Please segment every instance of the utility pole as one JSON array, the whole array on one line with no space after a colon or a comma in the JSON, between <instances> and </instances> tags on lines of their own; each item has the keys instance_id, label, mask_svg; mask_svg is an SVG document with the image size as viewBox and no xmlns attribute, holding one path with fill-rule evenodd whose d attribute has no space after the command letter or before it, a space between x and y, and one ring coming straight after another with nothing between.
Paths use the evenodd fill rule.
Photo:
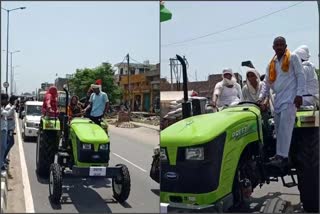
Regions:
<instances>
[{"instance_id":1,"label":"utility pole","mask_svg":"<svg viewBox=\"0 0 320 214\"><path fill-rule=\"evenodd\" d=\"M195 70L195 75L196 81L198 81L197 78L197 70Z\"/></svg>"},{"instance_id":2,"label":"utility pole","mask_svg":"<svg viewBox=\"0 0 320 214\"><path fill-rule=\"evenodd\" d=\"M129 59L129 52L127 55L127 70L128 84L128 96L129 102L128 100L129 104L129 114L130 116L131 108L131 103L130 88L130 74Z\"/></svg>"},{"instance_id":3,"label":"utility pole","mask_svg":"<svg viewBox=\"0 0 320 214\"><path fill-rule=\"evenodd\" d=\"M170 58L170 67L171 81L171 85L170 90L173 91L173 80L172 69L173 63L172 65L172 60L174 59Z\"/></svg>"}]
</instances>

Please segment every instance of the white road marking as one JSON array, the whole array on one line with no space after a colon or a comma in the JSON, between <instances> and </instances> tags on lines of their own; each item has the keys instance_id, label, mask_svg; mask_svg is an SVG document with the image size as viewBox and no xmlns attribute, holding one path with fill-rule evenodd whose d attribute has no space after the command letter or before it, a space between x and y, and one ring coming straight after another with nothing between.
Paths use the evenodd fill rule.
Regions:
<instances>
[{"instance_id":1,"label":"white road marking","mask_svg":"<svg viewBox=\"0 0 320 214\"><path fill-rule=\"evenodd\" d=\"M18 142L21 166L22 177L23 185L24 189L23 190L24 193L26 213L35 213L33 200L31 191L29 178L27 169L25 156L24 153L22 140L19 123L18 119L17 114L15 114L16 124L18 139L17 137Z\"/></svg>"},{"instance_id":2,"label":"white road marking","mask_svg":"<svg viewBox=\"0 0 320 214\"><path fill-rule=\"evenodd\" d=\"M119 155L115 153L111 153L118 157L124 160L137 168L144 172L148 172L146 170L133 163Z\"/></svg>"}]
</instances>

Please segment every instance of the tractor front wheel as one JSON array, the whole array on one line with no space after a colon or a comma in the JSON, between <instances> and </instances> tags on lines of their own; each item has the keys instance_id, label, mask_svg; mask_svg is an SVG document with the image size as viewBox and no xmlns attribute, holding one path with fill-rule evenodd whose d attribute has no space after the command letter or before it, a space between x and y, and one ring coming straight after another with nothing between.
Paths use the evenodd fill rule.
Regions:
<instances>
[{"instance_id":1,"label":"tractor front wheel","mask_svg":"<svg viewBox=\"0 0 320 214\"><path fill-rule=\"evenodd\" d=\"M113 196L118 202L122 203L128 199L130 191L131 185L130 175L129 172L128 168L124 165L122 164L118 164L115 166L120 166L121 169L120 174L113 178L112 181Z\"/></svg>"},{"instance_id":2,"label":"tractor front wheel","mask_svg":"<svg viewBox=\"0 0 320 214\"><path fill-rule=\"evenodd\" d=\"M60 203L60 201L62 193L62 169L60 165L56 163L52 163L50 168L49 183L49 193L50 199L53 203L58 204Z\"/></svg>"}]
</instances>

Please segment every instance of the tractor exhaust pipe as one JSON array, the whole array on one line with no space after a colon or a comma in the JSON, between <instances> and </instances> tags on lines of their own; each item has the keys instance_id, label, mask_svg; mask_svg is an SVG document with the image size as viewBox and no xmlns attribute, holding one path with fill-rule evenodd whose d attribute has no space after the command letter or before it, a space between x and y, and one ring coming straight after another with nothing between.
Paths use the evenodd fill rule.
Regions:
<instances>
[{"instance_id":1,"label":"tractor exhaust pipe","mask_svg":"<svg viewBox=\"0 0 320 214\"><path fill-rule=\"evenodd\" d=\"M63 144L63 148L67 148L67 144L69 137L68 120L68 112L69 96L68 91L66 86L64 86L63 89L65 91L66 95L66 101L65 105L66 107L66 111L63 117L63 129L64 135Z\"/></svg>"},{"instance_id":2,"label":"tractor exhaust pipe","mask_svg":"<svg viewBox=\"0 0 320 214\"><path fill-rule=\"evenodd\" d=\"M183 118L187 118L191 116L191 104L188 100L188 96L187 79L187 74L186 65L184 60L181 56L177 55L176 56L178 60L181 64L182 65L183 83L184 98L184 102L182 104L182 112Z\"/></svg>"}]
</instances>

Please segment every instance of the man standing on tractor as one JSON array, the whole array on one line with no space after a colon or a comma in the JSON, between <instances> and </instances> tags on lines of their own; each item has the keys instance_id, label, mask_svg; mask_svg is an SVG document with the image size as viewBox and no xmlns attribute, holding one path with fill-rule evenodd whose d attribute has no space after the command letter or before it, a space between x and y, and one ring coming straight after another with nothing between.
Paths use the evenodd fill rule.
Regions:
<instances>
[{"instance_id":1,"label":"man standing on tractor","mask_svg":"<svg viewBox=\"0 0 320 214\"><path fill-rule=\"evenodd\" d=\"M278 37L274 39L273 46L275 53L275 55L267 67L265 78L265 83L262 88L259 98L258 103L262 105L262 100L269 95L270 87L275 94L274 109L275 128L277 140L276 155L271 158L269 165L277 166L281 168L287 165L288 161L288 157L293 130L295 122L297 108L299 108L302 104L302 96L304 92L305 84L305 79L301 62L298 56L287 49L286 41L284 37Z\"/></svg>"},{"instance_id":2,"label":"man standing on tractor","mask_svg":"<svg viewBox=\"0 0 320 214\"><path fill-rule=\"evenodd\" d=\"M303 105L305 106L314 105L314 103L315 97L318 101L319 99L319 85L318 78L316 73L314 64L309 61L310 56L309 52L309 48L305 45L303 45L299 47L293 52L298 55L301 60L303 68L303 71L305 75L306 81L306 90L305 95L308 95L304 97L303 98Z\"/></svg>"},{"instance_id":3,"label":"man standing on tractor","mask_svg":"<svg viewBox=\"0 0 320 214\"><path fill-rule=\"evenodd\" d=\"M231 69L227 68L223 70L222 74L223 80L217 83L214 90L213 97L212 106L215 107L220 107L234 105L238 104L243 98L242 99L242 94L241 87L236 81L236 79Z\"/></svg>"},{"instance_id":4,"label":"man standing on tractor","mask_svg":"<svg viewBox=\"0 0 320 214\"><path fill-rule=\"evenodd\" d=\"M44 99L42 109L42 114L46 116L53 117L57 117L58 115L58 94L57 89L55 86L51 86L46 93Z\"/></svg>"},{"instance_id":5,"label":"man standing on tractor","mask_svg":"<svg viewBox=\"0 0 320 214\"><path fill-rule=\"evenodd\" d=\"M108 97L106 93L102 91L100 91L101 85L98 85L92 84L91 87L92 88L94 93L92 93L89 100L90 104L82 111L85 112L91 107L90 116L89 118L94 122L100 126L101 124L101 120L107 111L109 107L109 101Z\"/></svg>"}]
</instances>

